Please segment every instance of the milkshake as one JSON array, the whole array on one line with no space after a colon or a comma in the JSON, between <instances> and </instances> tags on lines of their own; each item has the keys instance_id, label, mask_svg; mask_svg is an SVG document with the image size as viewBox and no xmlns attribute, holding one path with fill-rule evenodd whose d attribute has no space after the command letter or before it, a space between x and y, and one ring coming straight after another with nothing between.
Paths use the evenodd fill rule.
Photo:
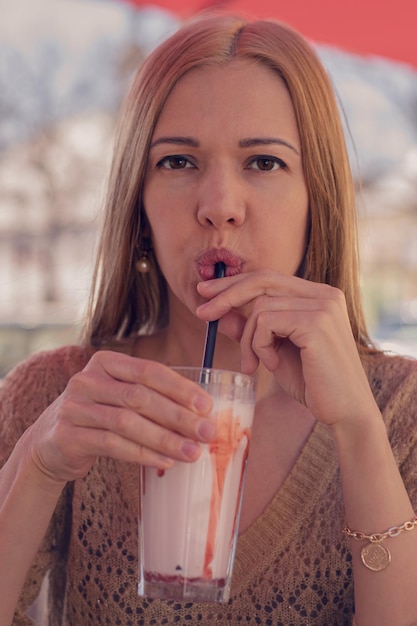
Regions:
<instances>
[{"instance_id":1,"label":"milkshake","mask_svg":"<svg viewBox=\"0 0 417 626\"><path fill-rule=\"evenodd\" d=\"M242 374L206 369L211 375L200 384L213 396L214 406L211 418L217 421L218 435L215 441L209 444L203 444L200 458L194 463L176 462L170 470L163 471L152 468L141 468L140 495L140 571L139 594L151 597L173 599L227 601L230 592L231 574L237 536L245 470L249 447L255 396L253 379ZM199 368L185 368L192 371L188 375L198 376Z\"/></svg>"}]
</instances>

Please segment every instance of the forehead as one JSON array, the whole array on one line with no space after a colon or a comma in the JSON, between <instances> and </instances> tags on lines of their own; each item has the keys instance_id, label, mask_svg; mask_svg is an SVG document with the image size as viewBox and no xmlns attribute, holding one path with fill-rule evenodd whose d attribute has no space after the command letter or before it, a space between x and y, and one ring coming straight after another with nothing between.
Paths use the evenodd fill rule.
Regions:
<instances>
[{"instance_id":1,"label":"forehead","mask_svg":"<svg viewBox=\"0 0 417 626\"><path fill-rule=\"evenodd\" d=\"M283 130L299 138L293 106L288 90L283 80L275 71L256 61L239 59L222 66L201 66L191 70L178 81L168 96L156 126L154 134L170 132L212 132L220 127L222 131L232 132L245 131L248 135Z\"/></svg>"}]
</instances>

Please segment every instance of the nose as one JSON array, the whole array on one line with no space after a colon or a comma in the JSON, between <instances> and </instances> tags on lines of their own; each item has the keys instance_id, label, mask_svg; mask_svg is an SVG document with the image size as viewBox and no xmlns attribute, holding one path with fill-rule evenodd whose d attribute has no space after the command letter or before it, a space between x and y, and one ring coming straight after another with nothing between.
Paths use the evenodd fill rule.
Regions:
<instances>
[{"instance_id":1,"label":"nose","mask_svg":"<svg viewBox=\"0 0 417 626\"><path fill-rule=\"evenodd\" d=\"M204 226L210 226L218 229L227 226L235 227L243 224L246 217L246 205L244 187L243 183L239 178L236 173L229 171L224 167L220 167L215 170L207 173L200 187L198 202L198 221Z\"/></svg>"}]
</instances>

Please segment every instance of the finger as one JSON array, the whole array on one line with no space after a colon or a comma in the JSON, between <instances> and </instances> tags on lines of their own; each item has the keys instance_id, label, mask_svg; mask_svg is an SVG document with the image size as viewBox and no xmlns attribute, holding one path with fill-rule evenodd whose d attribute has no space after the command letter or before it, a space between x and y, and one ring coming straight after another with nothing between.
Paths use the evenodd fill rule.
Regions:
<instances>
[{"instance_id":1,"label":"finger","mask_svg":"<svg viewBox=\"0 0 417 626\"><path fill-rule=\"evenodd\" d=\"M138 429L138 416L148 421L154 422L185 437L201 441L210 441L215 437L216 431L215 423L207 417L200 417L193 411L157 392L142 385L123 383L109 379L105 386L101 385L95 393L99 400L87 402L87 411L82 407L73 407L73 415L78 415L77 423L83 426L113 430L124 436L130 437L134 431ZM96 411L97 402L100 410Z\"/></svg>"},{"instance_id":2,"label":"finger","mask_svg":"<svg viewBox=\"0 0 417 626\"><path fill-rule=\"evenodd\" d=\"M274 298L266 296L262 296L254 301L253 308L246 318L240 311L232 309L219 319L219 323L218 330L236 341L240 341L245 329L255 328L257 321L257 316L265 310L274 310L279 311L303 309L312 311L317 309L320 305L314 301L308 298L304 303L303 299L282 297L278 298Z\"/></svg>"},{"instance_id":3,"label":"finger","mask_svg":"<svg viewBox=\"0 0 417 626\"><path fill-rule=\"evenodd\" d=\"M149 459L150 451L154 459L159 459L158 462L166 463L166 459L173 459L185 462L195 460L199 457L201 449L197 441L185 437L127 409L108 407L100 407L96 405L91 411L89 422L92 426L83 429L87 432L96 432L95 447L93 454L102 455L145 464ZM93 453L89 449L88 454Z\"/></svg>"},{"instance_id":4,"label":"finger","mask_svg":"<svg viewBox=\"0 0 417 626\"><path fill-rule=\"evenodd\" d=\"M128 409L96 404L87 405L70 402L62 406L60 419L49 429L48 438L53 442L53 448L57 450L58 458L67 459L69 464L77 466L87 458L98 456L108 456L128 461L133 460L139 463L146 463L149 456L148 452L153 451L154 458L160 456L163 462L167 458L185 461L192 461L199 457L200 451L199 443L164 427ZM76 421L72 418L75 413ZM114 447L118 450L116 455Z\"/></svg>"},{"instance_id":5,"label":"finger","mask_svg":"<svg viewBox=\"0 0 417 626\"><path fill-rule=\"evenodd\" d=\"M252 310L247 319L239 312L234 310L228 312L219 320L219 331L240 343L242 355L242 368L245 373L253 373L259 364L259 360L263 361L266 367L272 371L276 369L278 363L277 350L285 335L283 331L291 333L295 330L293 313L298 310L315 311L320 307L320 303L312 299L290 298L283 297L275 298L264 296L256 299ZM278 322L276 315L281 315L282 332L278 333L277 326ZM290 312L288 321L285 321L283 316ZM262 329L257 328L262 324Z\"/></svg>"},{"instance_id":6,"label":"finger","mask_svg":"<svg viewBox=\"0 0 417 626\"><path fill-rule=\"evenodd\" d=\"M112 433L103 431L98 440L99 444L99 449L97 455L101 457L106 456L123 462L146 466L150 466L159 469L168 469L175 464L175 459L166 456L151 448L141 444L123 439ZM184 462L195 460L187 457L178 459Z\"/></svg>"},{"instance_id":7,"label":"finger","mask_svg":"<svg viewBox=\"0 0 417 626\"><path fill-rule=\"evenodd\" d=\"M150 447L148 447L142 443L126 439L111 431L91 429L83 428L81 434L82 446L85 452L94 450L94 456L111 458L123 462L155 467L159 469L167 469L173 466L175 462L174 458L169 457ZM180 458L184 461L190 461L190 458ZM80 448L78 448L76 453L80 454Z\"/></svg>"},{"instance_id":8,"label":"finger","mask_svg":"<svg viewBox=\"0 0 417 626\"><path fill-rule=\"evenodd\" d=\"M262 296L273 297L281 296L300 297L310 299L333 297L332 293L334 288L326 284L316 283L292 276L287 276L268 271L246 274L242 274L232 277L199 283L197 287L200 294L209 300L197 308L197 315L203 319L211 320L223 315L232 308L239 308Z\"/></svg>"},{"instance_id":9,"label":"finger","mask_svg":"<svg viewBox=\"0 0 417 626\"><path fill-rule=\"evenodd\" d=\"M98 373L100 380L94 382L94 375L86 384L92 385L96 394L94 397L97 401L110 402L107 385L103 385L102 376L124 383L139 384L141 390L148 388L157 392L201 415L208 415L212 408L212 401L209 395L196 383L187 379L167 366L155 361L140 359L119 353L107 351L103 351L95 354L83 372L74 376L70 384L75 385L81 380L81 385L85 383L83 373L93 374ZM138 392L132 387L127 386L121 389L127 406L135 402L135 396ZM113 386L111 394L116 390ZM107 380L108 385L112 380Z\"/></svg>"},{"instance_id":10,"label":"finger","mask_svg":"<svg viewBox=\"0 0 417 626\"><path fill-rule=\"evenodd\" d=\"M259 324L256 327L251 344L251 351L246 355L242 355L242 362L246 372L249 367L253 371L253 367L260 361L269 371L273 372L277 370L280 362L278 354L278 350L285 338L283 337L277 337L276 333L271 328L276 320L273 312L269 312L263 314Z\"/></svg>"},{"instance_id":11,"label":"finger","mask_svg":"<svg viewBox=\"0 0 417 626\"><path fill-rule=\"evenodd\" d=\"M246 373L253 373L260 360L272 372L278 367L277 349L283 338L288 338L293 341L300 324L308 324L309 315L320 308L320 302L312 299L288 297L268 297L264 296L257 299L244 327L241 338L242 366Z\"/></svg>"}]
</instances>

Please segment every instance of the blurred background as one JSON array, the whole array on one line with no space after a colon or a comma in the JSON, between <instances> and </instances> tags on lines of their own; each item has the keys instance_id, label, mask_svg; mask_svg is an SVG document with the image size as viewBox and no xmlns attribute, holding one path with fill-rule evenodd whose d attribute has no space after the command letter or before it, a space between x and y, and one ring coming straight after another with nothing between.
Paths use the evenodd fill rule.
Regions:
<instances>
[{"instance_id":1,"label":"blurred background","mask_svg":"<svg viewBox=\"0 0 417 626\"><path fill-rule=\"evenodd\" d=\"M333 80L340 103L357 188L363 292L369 326L374 339L385 348L417 357L417 46L413 31L413 0L397 0L394 7L375 0L347 0L335 3L328 0L292 0L290 7L282 7L274 0L173 1L69 0L0 0L0 377L17 362L33 352L77 341L85 312L116 115L132 74L147 53L192 13L213 3L238 13L282 19L297 28L313 43Z\"/></svg>"}]
</instances>

